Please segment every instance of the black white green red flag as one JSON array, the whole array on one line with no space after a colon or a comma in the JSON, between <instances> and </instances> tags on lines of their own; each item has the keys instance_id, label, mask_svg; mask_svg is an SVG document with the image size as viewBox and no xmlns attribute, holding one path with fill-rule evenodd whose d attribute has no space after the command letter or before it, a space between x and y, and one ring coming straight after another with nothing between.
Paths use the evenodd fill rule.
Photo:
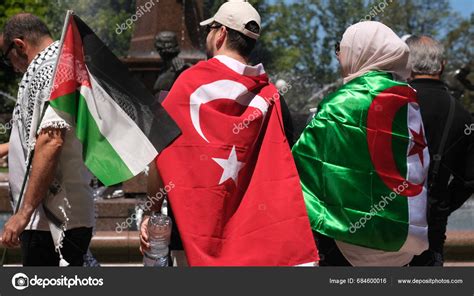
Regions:
<instances>
[{"instance_id":1,"label":"black white green red flag","mask_svg":"<svg viewBox=\"0 0 474 296\"><path fill-rule=\"evenodd\" d=\"M79 17L69 12L66 22L51 91L50 104L60 115L68 117L75 123L75 133L83 146L83 157L86 165L94 175L106 185L113 185L129 179L143 171L146 167L180 132L177 126L160 104L154 102L154 98L139 81L132 77L126 67Z\"/></svg>"}]
</instances>

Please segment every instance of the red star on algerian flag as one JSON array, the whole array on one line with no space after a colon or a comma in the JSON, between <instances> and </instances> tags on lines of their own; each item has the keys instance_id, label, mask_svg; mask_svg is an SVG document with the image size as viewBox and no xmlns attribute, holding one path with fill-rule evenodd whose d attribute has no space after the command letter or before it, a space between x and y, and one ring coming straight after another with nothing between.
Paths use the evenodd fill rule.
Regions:
<instances>
[{"instance_id":1,"label":"red star on algerian flag","mask_svg":"<svg viewBox=\"0 0 474 296\"><path fill-rule=\"evenodd\" d=\"M413 155L418 154L419 157L423 167L424 165L424 156L423 152L427 145L425 139L422 126L420 124L420 129L418 133L411 129L410 130L410 131L412 135L412 140L414 144L409 153L408 156L412 156Z\"/></svg>"}]
</instances>

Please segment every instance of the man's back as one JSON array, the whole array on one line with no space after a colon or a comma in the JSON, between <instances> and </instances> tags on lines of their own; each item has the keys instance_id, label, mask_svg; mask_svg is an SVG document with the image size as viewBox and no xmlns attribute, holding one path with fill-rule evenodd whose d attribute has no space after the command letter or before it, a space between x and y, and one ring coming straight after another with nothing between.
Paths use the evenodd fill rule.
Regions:
<instances>
[{"instance_id":1,"label":"man's back","mask_svg":"<svg viewBox=\"0 0 474 296\"><path fill-rule=\"evenodd\" d=\"M315 246L313 242L297 174L285 134L278 91L269 81L262 65L249 66L227 56L220 55L205 62L199 63L182 74L178 79L163 104L165 108L180 127L182 134L160 154L157 160L157 167L164 184L172 184L173 188L168 194L176 223L179 228L188 261L191 266L206 265L296 265L314 262L317 258Z\"/></svg>"},{"instance_id":2,"label":"man's back","mask_svg":"<svg viewBox=\"0 0 474 296\"><path fill-rule=\"evenodd\" d=\"M92 192L88 184L92 177L82 162L82 148L70 124L56 114L50 107L40 122L39 114L43 107L43 97L48 96L48 87L53 74L53 69L59 46L56 41L39 54L32 62L22 79L18 95L17 105L15 109L15 120L10 141L11 148L9 153L10 175L10 184L15 205L19 197L26 168L26 157L29 153L27 149L34 145L36 131L39 125L40 129L57 128L65 128L70 130L65 132L65 143L59 160L56 174L48 195L44 202L52 213L62 220L65 214L70 220L67 226L68 229L87 226L92 227L94 223ZM42 210L39 210L30 222L27 229L49 231L48 221ZM65 197L68 199L69 207L65 207L64 213L60 208Z\"/></svg>"},{"instance_id":3,"label":"man's back","mask_svg":"<svg viewBox=\"0 0 474 296\"><path fill-rule=\"evenodd\" d=\"M472 192L464 186L466 182L473 179L473 165L472 144L469 137L465 134L466 126L471 124L472 118L459 102L456 101L453 120L442 155L441 164L435 186L429 199L429 205L430 241L431 247L435 246L439 249L444 241L447 219L450 213L462 205ZM414 79L411 84L416 90L423 120L431 159L438 153L441 140L447 122L450 105L450 95L446 86L442 81L433 79ZM430 183L432 169L431 165L430 170ZM450 182L451 175L454 179Z\"/></svg>"},{"instance_id":4,"label":"man's back","mask_svg":"<svg viewBox=\"0 0 474 296\"><path fill-rule=\"evenodd\" d=\"M17 210L3 227L2 243L9 248L21 245L23 266L82 266L84 262L83 257L86 253L92 236L92 228L94 224L94 214L89 172L82 161L82 146L75 134L71 119L65 118L45 103L50 97L50 88L55 70L60 44L54 41L49 30L44 22L36 16L28 13L20 13L11 17L4 26L2 43L6 61L18 72L24 74L19 86L18 97L14 111L9 147L9 180L13 207ZM28 176L28 181L24 187L25 176Z\"/></svg>"}]
</instances>

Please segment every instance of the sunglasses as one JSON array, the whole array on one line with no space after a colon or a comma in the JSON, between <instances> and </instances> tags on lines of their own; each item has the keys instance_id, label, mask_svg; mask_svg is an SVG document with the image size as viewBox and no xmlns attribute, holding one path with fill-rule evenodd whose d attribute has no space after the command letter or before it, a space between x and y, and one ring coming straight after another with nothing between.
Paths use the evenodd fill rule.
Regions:
<instances>
[{"instance_id":1,"label":"sunglasses","mask_svg":"<svg viewBox=\"0 0 474 296\"><path fill-rule=\"evenodd\" d=\"M1 61L5 66L10 67L12 66L12 64L8 57L10 53L14 46L14 45L13 41L9 46L5 53L2 53L0 57Z\"/></svg>"},{"instance_id":2,"label":"sunglasses","mask_svg":"<svg viewBox=\"0 0 474 296\"><path fill-rule=\"evenodd\" d=\"M335 47L335 52L336 56L339 56L340 52L340 42L336 42Z\"/></svg>"},{"instance_id":3,"label":"sunglasses","mask_svg":"<svg viewBox=\"0 0 474 296\"><path fill-rule=\"evenodd\" d=\"M13 41L12 41L9 46L5 52L6 53L1 53L0 58L0 62L4 65L8 67L12 67L12 64L9 58L8 57L10 53L13 49L15 44L14 43ZM17 39L23 39L23 37L17 37L19 38L14 38Z\"/></svg>"},{"instance_id":4,"label":"sunglasses","mask_svg":"<svg viewBox=\"0 0 474 296\"><path fill-rule=\"evenodd\" d=\"M217 29L223 26L224 25L218 24L210 24L212 25L207 25L206 28L206 34L209 34L213 29Z\"/></svg>"}]
</instances>

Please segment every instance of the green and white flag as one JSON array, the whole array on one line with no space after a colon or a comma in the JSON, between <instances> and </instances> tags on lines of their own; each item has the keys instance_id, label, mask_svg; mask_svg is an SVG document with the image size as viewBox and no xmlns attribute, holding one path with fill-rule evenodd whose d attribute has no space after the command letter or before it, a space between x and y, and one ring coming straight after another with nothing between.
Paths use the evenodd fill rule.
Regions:
<instances>
[{"instance_id":1,"label":"green and white flag","mask_svg":"<svg viewBox=\"0 0 474 296\"><path fill-rule=\"evenodd\" d=\"M429 164L429 154L415 91L405 83L393 81L391 74L374 71L352 80L322 101L317 113L292 150L299 171L308 213L313 230L339 241L358 246L389 252L403 251L414 254L420 253L428 247L427 232L427 193L426 182Z\"/></svg>"}]
</instances>

